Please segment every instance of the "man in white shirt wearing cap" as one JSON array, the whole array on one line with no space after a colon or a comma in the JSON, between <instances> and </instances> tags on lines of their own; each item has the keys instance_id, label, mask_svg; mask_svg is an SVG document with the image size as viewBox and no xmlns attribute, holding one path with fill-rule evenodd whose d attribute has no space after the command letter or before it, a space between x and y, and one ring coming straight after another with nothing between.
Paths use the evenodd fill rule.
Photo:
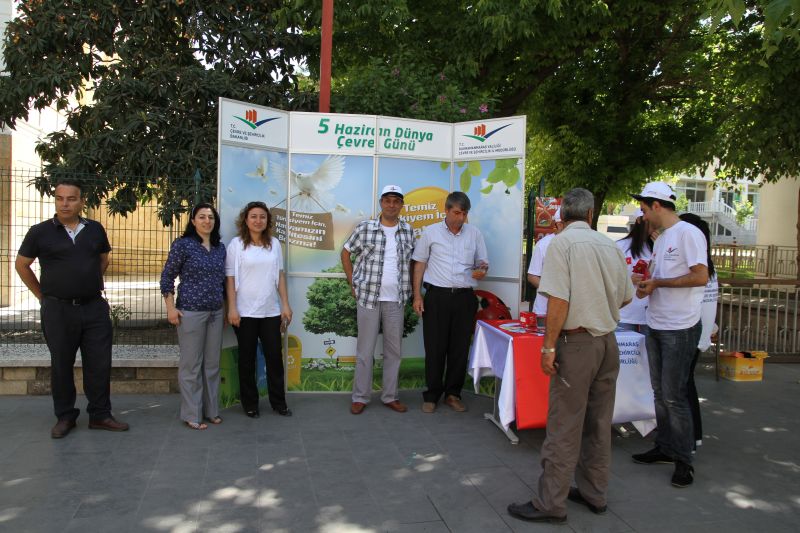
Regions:
<instances>
[{"instance_id":1,"label":"man in white shirt wearing cap","mask_svg":"<svg viewBox=\"0 0 800 533\"><path fill-rule=\"evenodd\" d=\"M649 296L647 315L648 335L646 341L658 428L655 448L647 452L633 455L633 461L642 464L675 464L671 485L678 487L687 487L693 482L692 451L695 440L687 389L692 363L701 333L701 303L708 278L706 238L698 228L680 220L675 210L676 195L667 183L653 182L646 185L641 193L632 196L639 201L645 218L660 234L655 242L650 267L650 279L638 282L637 293L638 298Z\"/></svg>"},{"instance_id":2,"label":"man in white shirt wearing cap","mask_svg":"<svg viewBox=\"0 0 800 533\"><path fill-rule=\"evenodd\" d=\"M537 289L537 293L533 305L533 311L536 315L537 327L544 328L547 311L547 296L538 291L540 284L546 252L548 247L554 236L558 234L563 229L564 225L561 220L561 210L559 207L553 216L554 232L546 235L535 244L533 255L527 273L527 281Z\"/></svg>"},{"instance_id":3,"label":"man in white shirt wearing cap","mask_svg":"<svg viewBox=\"0 0 800 533\"><path fill-rule=\"evenodd\" d=\"M407 412L407 407L399 401L397 394L399 369L401 361L401 343L404 321L404 306L411 296L411 283L410 262L415 240L411 226L398 217L405 202L401 188L395 185L388 185L382 189L380 200L381 213L377 219L365 220L358 224L344 245L341 255L342 264L353 294L357 301L357 358L351 406L351 413L355 415L361 414L371 399L373 358L378 335L382 325L383 341L383 375L381 399L384 405L397 412Z\"/></svg>"}]
</instances>

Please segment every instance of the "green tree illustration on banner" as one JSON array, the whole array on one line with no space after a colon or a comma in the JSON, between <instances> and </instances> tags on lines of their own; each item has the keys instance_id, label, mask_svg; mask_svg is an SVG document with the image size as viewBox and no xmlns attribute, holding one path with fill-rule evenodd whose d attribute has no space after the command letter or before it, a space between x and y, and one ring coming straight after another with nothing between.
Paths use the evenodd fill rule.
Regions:
<instances>
[{"instance_id":1,"label":"green tree illustration on banner","mask_svg":"<svg viewBox=\"0 0 800 533\"><path fill-rule=\"evenodd\" d=\"M514 187L519 181L521 177L519 169L517 166L518 158L511 158L509 159L500 159L495 161L495 168L489 172L487 179L488 185L479 191L483 194L489 194L492 190L495 184L503 183L506 188L506 194L510 194L509 188ZM472 184L472 178L481 175L482 171L482 165L480 161L472 161L468 162L457 162L456 166L463 169L460 175L460 190L465 192L469 190Z\"/></svg>"},{"instance_id":2,"label":"green tree illustration on banner","mask_svg":"<svg viewBox=\"0 0 800 533\"><path fill-rule=\"evenodd\" d=\"M309 308L304 314L302 321L306 331L316 334L332 333L342 337L356 337L358 333L357 322L356 303L346 279L340 278L318 278L309 287L306 294L309 304ZM404 310L403 338L413 332L418 323L418 317L408 302ZM339 264L328 269L322 271L326 273L343 273L343 267Z\"/></svg>"}]
</instances>

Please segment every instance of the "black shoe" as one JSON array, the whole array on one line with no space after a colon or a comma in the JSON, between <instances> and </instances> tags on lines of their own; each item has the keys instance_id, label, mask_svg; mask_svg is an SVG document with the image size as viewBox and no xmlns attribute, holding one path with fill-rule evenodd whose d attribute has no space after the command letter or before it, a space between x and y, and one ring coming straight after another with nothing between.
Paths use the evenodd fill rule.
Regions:
<instances>
[{"instance_id":1,"label":"black shoe","mask_svg":"<svg viewBox=\"0 0 800 533\"><path fill-rule=\"evenodd\" d=\"M251 418L259 418L260 416L260 414L258 410L247 410L249 411L245 411L246 415Z\"/></svg>"},{"instance_id":2,"label":"black shoe","mask_svg":"<svg viewBox=\"0 0 800 533\"><path fill-rule=\"evenodd\" d=\"M507 509L510 515L516 518L527 521L536 522L545 522L561 524L566 523L566 516L557 516L549 515L535 508L536 507L530 501L523 503L513 503L509 505Z\"/></svg>"},{"instance_id":3,"label":"black shoe","mask_svg":"<svg viewBox=\"0 0 800 533\"><path fill-rule=\"evenodd\" d=\"M586 506L589 510L595 514L601 515L606 513L607 509L607 505L600 506L596 506L591 503L583 497L577 487L570 487L568 495L569 500Z\"/></svg>"},{"instance_id":4,"label":"black shoe","mask_svg":"<svg viewBox=\"0 0 800 533\"><path fill-rule=\"evenodd\" d=\"M73 420L59 420L56 424L51 430L51 438L55 439L59 439L65 437L70 431L76 427L76 422Z\"/></svg>"},{"instance_id":5,"label":"black shoe","mask_svg":"<svg viewBox=\"0 0 800 533\"><path fill-rule=\"evenodd\" d=\"M681 461L677 461L675 464L675 470L672 477L671 482L672 485L679 488L683 488L687 487L693 483L694 470L692 466Z\"/></svg>"},{"instance_id":6,"label":"black shoe","mask_svg":"<svg viewBox=\"0 0 800 533\"><path fill-rule=\"evenodd\" d=\"M675 462L672 458L661 452L659 448L656 447L645 453L631 455L634 463L645 464L672 464Z\"/></svg>"},{"instance_id":7,"label":"black shoe","mask_svg":"<svg viewBox=\"0 0 800 533\"><path fill-rule=\"evenodd\" d=\"M282 407L275 407L274 406L273 411L282 416L292 416L292 412L288 407L284 406Z\"/></svg>"}]
</instances>

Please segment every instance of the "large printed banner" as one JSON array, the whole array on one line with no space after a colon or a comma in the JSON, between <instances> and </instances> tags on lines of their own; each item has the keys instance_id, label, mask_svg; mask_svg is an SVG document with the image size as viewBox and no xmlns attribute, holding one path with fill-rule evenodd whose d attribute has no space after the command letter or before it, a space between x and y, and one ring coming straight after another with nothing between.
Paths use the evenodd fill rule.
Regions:
<instances>
[{"instance_id":1,"label":"large printed banner","mask_svg":"<svg viewBox=\"0 0 800 533\"><path fill-rule=\"evenodd\" d=\"M290 300L294 317L286 336L287 382L289 390L351 391L355 359L356 337L355 302L344 277L340 259L341 248L358 222L379 215L379 193L388 183L400 186L405 194L402 216L419 236L429 225L444 222L446 197L453 189L467 192L472 204L468 221L482 231L489 251L490 271L480 288L497 294L517 315L520 297L525 130L525 117L455 124L372 116L289 112L220 99L218 186L223 239L226 243L236 234L235 221L241 209L251 200L265 201L275 220L273 231L283 245ZM424 354L421 322L408 305L406 309L400 387L424 388ZM223 344L222 380L232 384L224 395L238 395L238 378L226 375L226 367L235 368L236 344L233 334L227 331ZM382 340L376 346L375 384L380 385ZM260 376L259 387L266 388L265 376Z\"/></svg>"}]
</instances>

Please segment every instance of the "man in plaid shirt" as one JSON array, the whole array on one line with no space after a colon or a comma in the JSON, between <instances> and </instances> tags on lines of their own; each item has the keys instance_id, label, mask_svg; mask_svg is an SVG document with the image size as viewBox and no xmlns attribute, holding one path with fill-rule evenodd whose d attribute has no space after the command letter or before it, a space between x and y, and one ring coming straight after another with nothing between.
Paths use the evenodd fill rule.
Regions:
<instances>
[{"instance_id":1,"label":"man in plaid shirt","mask_svg":"<svg viewBox=\"0 0 800 533\"><path fill-rule=\"evenodd\" d=\"M408 408L397 399L399 369L401 360L401 343L404 319L404 307L411 294L410 261L414 246L414 236L411 226L398 218L403 206L403 192L397 185L387 185L383 190L380 198L381 214L377 219L365 220L358 224L344 245L340 256L347 279L357 303L357 359L352 395L351 414L361 414L371 399L373 356L379 332L382 325L383 337L383 379L381 401L388 407L397 412L405 412ZM355 267L351 257L355 255Z\"/></svg>"}]
</instances>

